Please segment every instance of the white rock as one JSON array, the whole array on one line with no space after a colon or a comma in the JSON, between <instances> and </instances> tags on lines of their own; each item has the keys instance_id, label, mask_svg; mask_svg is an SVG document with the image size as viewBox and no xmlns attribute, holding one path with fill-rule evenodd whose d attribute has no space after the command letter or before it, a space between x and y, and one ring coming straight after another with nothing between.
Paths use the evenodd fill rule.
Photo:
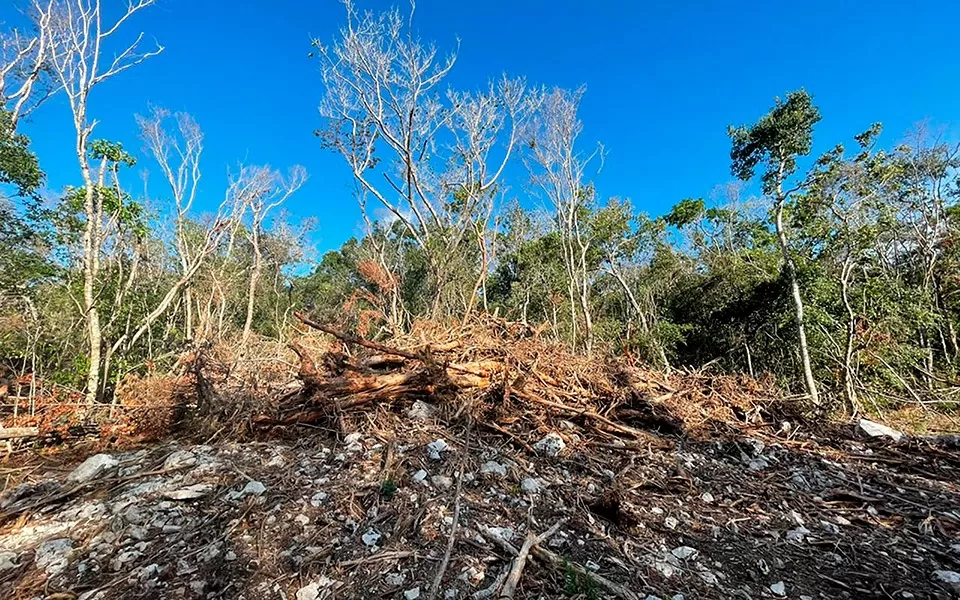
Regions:
<instances>
[{"instance_id":1,"label":"white rock","mask_svg":"<svg viewBox=\"0 0 960 600\"><path fill-rule=\"evenodd\" d=\"M439 437L438 439L427 444L428 457L432 460L436 461L442 459L442 453L449 449L449 446L446 441Z\"/></svg>"},{"instance_id":2,"label":"white rock","mask_svg":"<svg viewBox=\"0 0 960 600\"><path fill-rule=\"evenodd\" d=\"M354 432L347 435L343 440L345 445L349 446L354 444L359 443L362 437L362 434L358 432Z\"/></svg>"},{"instance_id":3,"label":"white rock","mask_svg":"<svg viewBox=\"0 0 960 600\"><path fill-rule=\"evenodd\" d=\"M67 476L67 481L71 483L78 484L86 483L103 476L114 469L119 465L119 461L113 457L107 454L97 454L87 459L72 472Z\"/></svg>"},{"instance_id":4,"label":"white rock","mask_svg":"<svg viewBox=\"0 0 960 600\"><path fill-rule=\"evenodd\" d=\"M404 591L404 598L407 600L417 600L420 596L420 587L416 587L411 589Z\"/></svg>"},{"instance_id":5,"label":"white rock","mask_svg":"<svg viewBox=\"0 0 960 600\"><path fill-rule=\"evenodd\" d=\"M297 591L295 596L296 600L318 600L320 591L318 583L313 582L303 587Z\"/></svg>"},{"instance_id":6,"label":"white rock","mask_svg":"<svg viewBox=\"0 0 960 600\"><path fill-rule=\"evenodd\" d=\"M55 575L64 571L69 563L69 556L72 550L72 540L68 538L60 538L58 539L48 540L40 543L35 552L35 561L37 568L41 569L49 575Z\"/></svg>"},{"instance_id":7,"label":"white rock","mask_svg":"<svg viewBox=\"0 0 960 600\"><path fill-rule=\"evenodd\" d=\"M934 580L947 585L956 593L960 594L960 573L952 571L942 570L937 570L933 572Z\"/></svg>"},{"instance_id":8,"label":"white rock","mask_svg":"<svg viewBox=\"0 0 960 600\"><path fill-rule=\"evenodd\" d=\"M494 535L499 537L508 542L513 540L516 536L516 532L512 528L504 527L489 527L486 529Z\"/></svg>"},{"instance_id":9,"label":"white rock","mask_svg":"<svg viewBox=\"0 0 960 600\"><path fill-rule=\"evenodd\" d=\"M327 493L321 491L316 493L311 497L310 502L311 506L315 508L319 508L322 504L328 497Z\"/></svg>"},{"instance_id":10,"label":"white rock","mask_svg":"<svg viewBox=\"0 0 960 600\"><path fill-rule=\"evenodd\" d=\"M522 491L529 494L535 494L540 492L541 485L539 480L535 478L524 478L521 482L520 486Z\"/></svg>"},{"instance_id":11,"label":"white rock","mask_svg":"<svg viewBox=\"0 0 960 600\"><path fill-rule=\"evenodd\" d=\"M453 485L453 480L451 477L440 475L436 475L430 478L433 485L442 490L446 490L450 489Z\"/></svg>"},{"instance_id":12,"label":"white rock","mask_svg":"<svg viewBox=\"0 0 960 600\"><path fill-rule=\"evenodd\" d=\"M950 547L952 552L956 554L960 555L960 544L952 544Z\"/></svg>"},{"instance_id":13,"label":"white rock","mask_svg":"<svg viewBox=\"0 0 960 600\"><path fill-rule=\"evenodd\" d=\"M379 542L382 536L376 529L370 528L363 534L362 534L361 538L364 544L371 547L376 546Z\"/></svg>"},{"instance_id":14,"label":"white rock","mask_svg":"<svg viewBox=\"0 0 960 600\"><path fill-rule=\"evenodd\" d=\"M454 588L450 588L444 591L444 596L445 600L452 600L458 597L458 590Z\"/></svg>"},{"instance_id":15,"label":"white rock","mask_svg":"<svg viewBox=\"0 0 960 600\"><path fill-rule=\"evenodd\" d=\"M681 560L686 560L695 558L699 554L697 549L687 546L681 546L671 550L671 554L677 558Z\"/></svg>"},{"instance_id":16,"label":"white rock","mask_svg":"<svg viewBox=\"0 0 960 600\"><path fill-rule=\"evenodd\" d=\"M838 515L834 517L834 522L838 525L843 526L847 526L851 525L851 522L843 516ZM960 545L958 545L958 552L960 552Z\"/></svg>"},{"instance_id":17,"label":"white rock","mask_svg":"<svg viewBox=\"0 0 960 600\"><path fill-rule=\"evenodd\" d=\"M786 533L786 539L789 541L799 542L803 542L805 539L811 532L804 527L798 527L798 528L791 530Z\"/></svg>"},{"instance_id":18,"label":"white rock","mask_svg":"<svg viewBox=\"0 0 960 600\"><path fill-rule=\"evenodd\" d=\"M780 581L769 586L769 588L774 595L780 597L786 597L786 587L784 582Z\"/></svg>"},{"instance_id":19,"label":"white rock","mask_svg":"<svg viewBox=\"0 0 960 600\"><path fill-rule=\"evenodd\" d=\"M296 523L303 527L310 523L310 519L307 515L303 514L299 514L293 519Z\"/></svg>"},{"instance_id":20,"label":"white rock","mask_svg":"<svg viewBox=\"0 0 960 600\"><path fill-rule=\"evenodd\" d=\"M209 494L215 487L211 484L206 484L200 483L176 490L163 492L162 496L168 499L181 501L201 498Z\"/></svg>"},{"instance_id":21,"label":"white rock","mask_svg":"<svg viewBox=\"0 0 960 600\"><path fill-rule=\"evenodd\" d=\"M480 466L480 473L486 475L492 475L498 477L505 477L507 474L507 467L494 461L487 461Z\"/></svg>"},{"instance_id":22,"label":"white rock","mask_svg":"<svg viewBox=\"0 0 960 600\"><path fill-rule=\"evenodd\" d=\"M177 450L170 454L164 462L163 467L164 470L179 469L195 466L197 463L197 458L194 453L186 450Z\"/></svg>"},{"instance_id":23,"label":"white rock","mask_svg":"<svg viewBox=\"0 0 960 600\"><path fill-rule=\"evenodd\" d=\"M17 567L20 565L16 562L18 555L13 552L0 552L0 573Z\"/></svg>"},{"instance_id":24,"label":"white rock","mask_svg":"<svg viewBox=\"0 0 960 600\"><path fill-rule=\"evenodd\" d=\"M769 467L769 463L764 457L760 457L749 460L748 465L748 469L755 471L761 471Z\"/></svg>"},{"instance_id":25,"label":"white rock","mask_svg":"<svg viewBox=\"0 0 960 600\"><path fill-rule=\"evenodd\" d=\"M645 599L646 600L662 600L662 599L656 596L652 595L648 595Z\"/></svg>"},{"instance_id":26,"label":"white rock","mask_svg":"<svg viewBox=\"0 0 960 600\"><path fill-rule=\"evenodd\" d=\"M385 576L384 580L386 584L392 587L396 587L401 585L405 582L406 578L405 574L401 573L389 573Z\"/></svg>"},{"instance_id":27,"label":"white rock","mask_svg":"<svg viewBox=\"0 0 960 600\"><path fill-rule=\"evenodd\" d=\"M413 404L407 413L408 417L415 420L424 420L428 419L434 415L437 409L433 405L417 400Z\"/></svg>"},{"instance_id":28,"label":"white rock","mask_svg":"<svg viewBox=\"0 0 960 600\"><path fill-rule=\"evenodd\" d=\"M903 433L885 425L861 418L858 424L859 431L870 437L886 437L898 443L903 437Z\"/></svg>"},{"instance_id":29,"label":"white rock","mask_svg":"<svg viewBox=\"0 0 960 600\"><path fill-rule=\"evenodd\" d=\"M258 481L249 481L245 486L239 493L241 498L248 495L260 496L267 490L264 484Z\"/></svg>"},{"instance_id":30,"label":"white rock","mask_svg":"<svg viewBox=\"0 0 960 600\"><path fill-rule=\"evenodd\" d=\"M585 567L590 570L596 572L600 570L600 565L592 560L588 560L585 564Z\"/></svg>"},{"instance_id":31,"label":"white rock","mask_svg":"<svg viewBox=\"0 0 960 600\"><path fill-rule=\"evenodd\" d=\"M566 448L566 443L560 435L553 431L534 444L533 448L538 453L547 456L554 457L561 453Z\"/></svg>"},{"instance_id":32,"label":"white rock","mask_svg":"<svg viewBox=\"0 0 960 600\"><path fill-rule=\"evenodd\" d=\"M670 530L674 530L679 525L679 521L673 517L669 516L664 519L664 526Z\"/></svg>"},{"instance_id":33,"label":"white rock","mask_svg":"<svg viewBox=\"0 0 960 600\"><path fill-rule=\"evenodd\" d=\"M413 476L413 481L417 483L421 483L425 481L428 474L425 470L421 469L416 472Z\"/></svg>"},{"instance_id":34,"label":"white rock","mask_svg":"<svg viewBox=\"0 0 960 600\"><path fill-rule=\"evenodd\" d=\"M714 497L710 492L706 492L701 495L701 500L706 503L711 503L715 501Z\"/></svg>"}]
</instances>

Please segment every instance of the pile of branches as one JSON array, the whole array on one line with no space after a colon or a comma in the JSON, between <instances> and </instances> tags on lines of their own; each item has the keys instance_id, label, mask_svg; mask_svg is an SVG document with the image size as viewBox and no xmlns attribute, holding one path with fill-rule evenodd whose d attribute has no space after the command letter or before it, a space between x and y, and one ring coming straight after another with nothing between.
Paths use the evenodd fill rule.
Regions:
<instances>
[{"instance_id":1,"label":"pile of branches","mask_svg":"<svg viewBox=\"0 0 960 600\"><path fill-rule=\"evenodd\" d=\"M531 432L556 428L555 419L573 422L606 438L616 438L623 443L664 444L658 433L688 435L770 421L770 410L777 395L773 386L752 379L682 372L666 375L620 359L599 359L573 353L564 345L541 338L533 328L484 315L453 329L432 322L418 323L411 333L381 343L349 334L297 313L297 317L305 326L331 335L338 341L319 358L295 341L289 345L299 358L298 379L302 385L279 398L275 414L258 417L257 422L264 425L318 424L347 411L375 404L403 407L425 399L456 415L469 409L480 422L529 449Z\"/></svg>"}]
</instances>

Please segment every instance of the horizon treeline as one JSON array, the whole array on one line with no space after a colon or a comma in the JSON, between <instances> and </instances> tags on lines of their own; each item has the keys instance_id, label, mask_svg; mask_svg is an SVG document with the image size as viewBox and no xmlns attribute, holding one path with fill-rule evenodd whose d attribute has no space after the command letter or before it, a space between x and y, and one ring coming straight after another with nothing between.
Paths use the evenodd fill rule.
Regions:
<instances>
[{"instance_id":1,"label":"horizon treeline","mask_svg":"<svg viewBox=\"0 0 960 600\"><path fill-rule=\"evenodd\" d=\"M665 370L692 367L775 378L787 393L803 396L816 408L856 412L913 403L952 410L960 357L960 283L958 147L921 127L890 148L878 145L881 125L854 132L820 157L811 155L819 111L811 94L800 88L757 108L757 121L729 127L731 183L718 188L717 197L679 199L667 215L651 216L625 198L601 195L591 181L604 157L603 146L583 139L578 108L586 90L538 86L505 76L471 90L452 89L446 80L457 59L416 38L401 11L362 12L349 1L339 31L312 44L320 72L314 83L321 119L303 127L316 132L320 151L337 154L352 177L367 233L309 264L309 223L293 227L283 207L308 177L303 167L237 166L216 202L196 196L204 164L202 127L188 114L152 108L135 117L142 148L134 149L97 137L96 87L147 60L162 60L162 47L150 47L129 28L128 17L150 7L152 0L122 6L98 0L36 0L30 8L33 29L3 31L0 43L0 177L7 195L0 200L0 360L11 374L29 373L84 392L87 403L110 402L115 385L128 375L171 370L182 353L197 346L229 346L236 361L262 358L264 343L279 354L294 330L293 311L303 309L336 326L378 340L408 331L418 319L458 323L483 313L514 321L585 354L626 357ZM77 160L75 186L42 197L44 156L35 156L21 126L37 106L55 96L67 102L72 120L43 126L60 127ZM132 166L148 161L166 189L155 197L145 198ZM127 49L100 55L106 46Z\"/></svg>"}]
</instances>

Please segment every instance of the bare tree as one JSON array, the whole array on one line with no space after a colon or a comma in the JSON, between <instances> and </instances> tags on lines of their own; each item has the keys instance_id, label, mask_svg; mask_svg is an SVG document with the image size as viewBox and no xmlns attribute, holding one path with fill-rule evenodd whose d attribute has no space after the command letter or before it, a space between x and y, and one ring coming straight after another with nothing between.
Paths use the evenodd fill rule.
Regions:
<instances>
[{"instance_id":1,"label":"bare tree","mask_svg":"<svg viewBox=\"0 0 960 600\"><path fill-rule=\"evenodd\" d=\"M11 130L15 131L20 119L27 116L57 89L46 76L46 66L49 59L49 37L43 34L50 28L51 13L33 10L34 31L28 33L15 29L0 34L0 107L7 111L10 119Z\"/></svg>"},{"instance_id":2,"label":"bare tree","mask_svg":"<svg viewBox=\"0 0 960 600\"><path fill-rule=\"evenodd\" d=\"M585 219L593 199L594 190L586 180L586 171L593 159L602 158L603 147L599 145L591 154L582 154L578 146L578 139L582 131L582 124L578 116L579 104L585 91L584 87L571 91L557 88L543 93L538 112L528 133L530 151L525 161L534 184L544 196L554 210L556 226L561 238L563 257L568 279L568 296L571 314L571 341L575 345L579 342L578 325L578 310L584 326L583 342L588 354L593 350L593 322L590 305L590 267L587 260L591 243Z\"/></svg>"},{"instance_id":3,"label":"bare tree","mask_svg":"<svg viewBox=\"0 0 960 600\"><path fill-rule=\"evenodd\" d=\"M454 253L483 220L489 221L495 187L518 141L519 124L529 112L524 81L504 78L479 93L448 92L444 99L437 90L456 62L455 52L440 60L436 47L423 43L412 34L415 3L405 19L396 9L381 14L357 12L351 0L344 0L348 21L332 45L313 41L321 58L325 96L319 108L327 126L319 132L325 145L343 155L361 189L384 207L424 253L434 281L433 311L438 311Z\"/></svg>"},{"instance_id":4,"label":"bare tree","mask_svg":"<svg viewBox=\"0 0 960 600\"><path fill-rule=\"evenodd\" d=\"M100 0L34 0L39 22L45 24L40 33L49 57L49 66L59 86L66 95L76 131L75 151L84 183L84 234L83 238L84 306L89 345L89 367L87 381L86 399L89 404L96 403L100 378L102 337L96 289L102 239L103 198L92 172L89 155L91 136L97 122L89 114L89 101L92 90L105 81L161 52L162 46L146 52L140 50L143 33L110 60L103 60L103 50L130 17L153 4L154 0L131 1L117 18L111 18L103 14Z\"/></svg>"},{"instance_id":5,"label":"bare tree","mask_svg":"<svg viewBox=\"0 0 960 600\"><path fill-rule=\"evenodd\" d=\"M252 249L252 262L248 284L246 314L241 340L241 348L245 349L251 333L255 303L256 291L263 269L263 243L264 224L272 210L276 209L303 185L306 180L306 170L300 166L294 166L286 177L266 166L241 167L238 173L231 178L230 187L234 196L242 201L251 215L247 233Z\"/></svg>"},{"instance_id":6,"label":"bare tree","mask_svg":"<svg viewBox=\"0 0 960 600\"><path fill-rule=\"evenodd\" d=\"M160 167L162 173L172 192L174 204L174 242L182 276L187 274L192 268L195 250L191 248L190 232L188 231L189 215L195 201L201 176L200 162L204 137L201 129L192 116L183 112L172 114L167 109L155 108L148 117L137 116L141 138ZM194 327L192 284L188 281L183 290L185 336L189 340L194 340L193 325ZM171 118L175 123L175 132L168 131L166 124ZM209 250L207 246L202 246L201 252Z\"/></svg>"}]
</instances>

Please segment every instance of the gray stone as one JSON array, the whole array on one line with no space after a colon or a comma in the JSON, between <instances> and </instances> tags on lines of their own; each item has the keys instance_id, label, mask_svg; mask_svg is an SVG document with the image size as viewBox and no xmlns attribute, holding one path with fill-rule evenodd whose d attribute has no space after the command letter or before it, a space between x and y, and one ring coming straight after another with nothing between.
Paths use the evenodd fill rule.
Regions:
<instances>
[{"instance_id":1,"label":"gray stone","mask_svg":"<svg viewBox=\"0 0 960 600\"><path fill-rule=\"evenodd\" d=\"M404 591L404 596L405 600L416 600L420 598L420 587L416 587L411 589Z\"/></svg>"},{"instance_id":2,"label":"gray stone","mask_svg":"<svg viewBox=\"0 0 960 600\"><path fill-rule=\"evenodd\" d=\"M59 538L41 542L37 548L35 554L35 561L37 568L42 570L48 575L56 575L63 572L68 565L73 542L70 538Z\"/></svg>"},{"instance_id":3,"label":"gray stone","mask_svg":"<svg viewBox=\"0 0 960 600\"><path fill-rule=\"evenodd\" d=\"M427 479L428 473L422 469L413 474L413 481L417 483L422 483Z\"/></svg>"},{"instance_id":4,"label":"gray stone","mask_svg":"<svg viewBox=\"0 0 960 600\"><path fill-rule=\"evenodd\" d=\"M382 536L380 532L370 527L361 537L363 543L368 546L376 546L379 542Z\"/></svg>"},{"instance_id":5,"label":"gray stone","mask_svg":"<svg viewBox=\"0 0 960 600\"><path fill-rule=\"evenodd\" d=\"M163 497L172 500L180 501L198 499L207 496L215 487L211 484L195 484L176 490L163 492Z\"/></svg>"},{"instance_id":6,"label":"gray stone","mask_svg":"<svg viewBox=\"0 0 960 600\"><path fill-rule=\"evenodd\" d=\"M786 540L795 542L802 543L805 539L811 532L804 527L798 527L798 528L788 531L786 535Z\"/></svg>"},{"instance_id":7,"label":"gray stone","mask_svg":"<svg viewBox=\"0 0 960 600\"><path fill-rule=\"evenodd\" d=\"M668 529L672 530L676 529L680 522L674 517L669 516L664 519L664 526Z\"/></svg>"},{"instance_id":8,"label":"gray stone","mask_svg":"<svg viewBox=\"0 0 960 600\"><path fill-rule=\"evenodd\" d=\"M424 420L428 419L434 415L437 409L432 405L419 400L416 400L406 414L408 417L415 420Z\"/></svg>"},{"instance_id":9,"label":"gray stone","mask_svg":"<svg viewBox=\"0 0 960 600\"><path fill-rule=\"evenodd\" d=\"M554 457L560 454L566 448L566 443L560 435L553 431L534 444L533 448L538 453L545 456Z\"/></svg>"},{"instance_id":10,"label":"gray stone","mask_svg":"<svg viewBox=\"0 0 960 600\"><path fill-rule=\"evenodd\" d=\"M858 430L862 433L870 437L885 437L891 439L895 442L899 442L903 438L903 433L885 425L861 418L858 424Z\"/></svg>"},{"instance_id":11,"label":"gray stone","mask_svg":"<svg viewBox=\"0 0 960 600\"><path fill-rule=\"evenodd\" d=\"M385 576L384 580L386 584L392 587L396 587L400 586L405 582L406 578L405 574L401 573L389 573Z\"/></svg>"},{"instance_id":12,"label":"gray stone","mask_svg":"<svg viewBox=\"0 0 960 600\"><path fill-rule=\"evenodd\" d=\"M439 437L438 439L427 444L428 457L432 460L437 461L442 459L442 453L448 450L449 446L446 441Z\"/></svg>"},{"instance_id":13,"label":"gray stone","mask_svg":"<svg viewBox=\"0 0 960 600\"><path fill-rule=\"evenodd\" d=\"M298 590L295 595L296 600L317 600L319 597L320 589L317 582L313 582L303 587Z\"/></svg>"},{"instance_id":14,"label":"gray stone","mask_svg":"<svg viewBox=\"0 0 960 600\"><path fill-rule=\"evenodd\" d=\"M249 495L260 496L267 490L264 484L258 481L249 481L245 486L239 493L240 497L243 497Z\"/></svg>"},{"instance_id":15,"label":"gray stone","mask_svg":"<svg viewBox=\"0 0 960 600\"><path fill-rule=\"evenodd\" d=\"M442 490L446 490L450 489L453 485L453 479L450 477L442 475L436 475L431 477L431 481L437 488Z\"/></svg>"},{"instance_id":16,"label":"gray stone","mask_svg":"<svg viewBox=\"0 0 960 600\"><path fill-rule=\"evenodd\" d=\"M535 494L540 492L541 486L540 481L535 478L525 478L521 481L520 486L522 491L529 494Z\"/></svg>"},{"instance_id":17,"label":"gray stone","mask_svg":"<svg viewBox=\"0 0 960 600\"><path fill-rule=\"evenodd\" d=\"M950 587L954 593L960 594L960 573L952 571L942 570L937 570L933 572L933 579Z\"/></svg>"},{"instance_id":18,"label":"gray stone","mask_svg":"<svg viewBox=\"0 0 960 600\"><path fill-rule=\"evenodd\" d=\"M192 452L184 450L179 450L170 454L164 462L163 469L166 470L180 469L194 466L198 463L196 455Z\"/></svg>"},{"instance_id":19,"label":"gray stone","mask_svg":"<svg viewBox=\"0 0 960 600\"><path fill-rule=\"evenodd\" d=\"M769 586L770 591L776 596L781 597L786 597L786 587L784 581L779 581Z\"/></svg>"},{"instance_id":20,"label":"gray stone","mask_svg":"<svg viewBox=\"0 0 960 600\"><path fill-rule=\"evenodd\" d=\"M119 461L110 455L106 454L98 454L88 458L82 463L72 472L68 475L67 479L68 483L81 484L89 482L104 476L118 467Z\"/></svg>"},{"instance_id":21,"label":"gray stone","mask_svg":"<svg viewBox=\"0 0 960 600\"><path fill-rule=\"evenodd\" d=\"M507 474L507 467L494 461L487 461L480 466L480 473L486 475L491 475L497 477L505 477Z\"/></svg>"},{"instance_id":22,"label":"gray stone","mask_svg":"<svg viewBox=\"0 0 960 600\"><path fill-rule=\"evenodd\" d=\"M16 568L20 565L16 561L18 557L17 553L9 552L0 552L0 573L12 569Z\"/></svg>"},{"instance_id":23,"label":"gray stone","mask_svg":"<svg viewBox=\"0 0 960 600\"><path fill-rule=\"evenodd\" d=\"M677 558L683 560L694 559L699 554L696 549L688 546L680 546L671 550L671 554Z\"/></svg>"}]
</instances>

